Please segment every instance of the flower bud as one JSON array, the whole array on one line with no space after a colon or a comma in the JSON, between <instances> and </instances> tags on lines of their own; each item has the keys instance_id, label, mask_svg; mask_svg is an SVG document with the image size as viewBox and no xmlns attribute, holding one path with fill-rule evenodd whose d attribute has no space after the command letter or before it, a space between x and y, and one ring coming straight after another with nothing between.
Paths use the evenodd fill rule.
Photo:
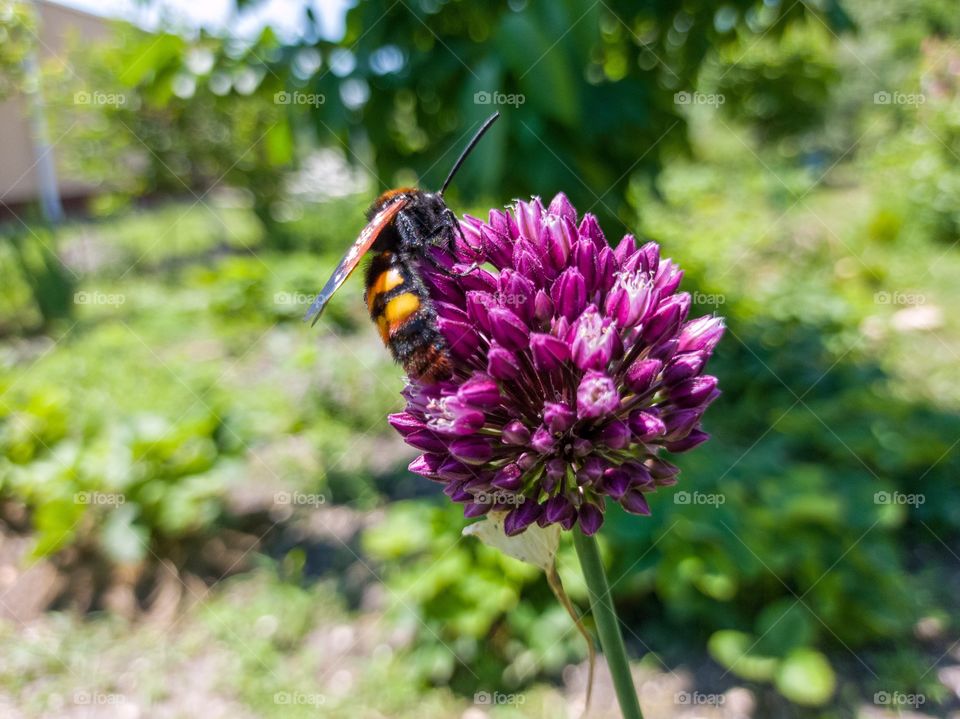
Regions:
<instances>
[{"instance_id":1,"label":"flower bud","mask_svg":"<svg viewBox=\"0 0 960 719\"><path fill-rule=\"evenodd\" d=\"M643 493L637 490L630 490L624 494L620 500L620 504L626 511L631 513L645 516L649 516L651 513L648 503Z\"/></svg>"},{"instance_id":2,"label":"flower bud","mask_svg":"<svg viewBox=\"0 0 960 719\"><path fill-rule=\"evenodd\" d=\"M611 497L618 500L626 493L630 486L630 475L624 469L617 467L605 469L603 476L602 486L606 493Z\"/></svg>"},{"instance_id":3,"label":"flower bud","mask_svg":"<svg viewBox=\"0 0 960 719\"><path fill-rule=\"evenodd\" d=\"M516 356L511 352L505 349L492 341L488 356L487 372L496 379L503 380L512 380L520 375L520 367Z\"/></svg>"},{"instance_id":4,"label":"flower bud","mask_svg":"<svg viewBox=\"0 0 960 719\"><path fill-rule=\"evenodd\" d=\"M644 442L662 436L666 433L666 425L661 419L651 412L640 410L635 410L629 416L628 423L631 430L638 440Z\"/></svg>"},{"instance_id":5,"label":"flower bud","mask_svg":"<svg viewBox=\"0 0 960 719\"><path fill-rule=\"evenodd\" d=\"M599 529L603 522L603 514L601 510L592 503L586 502L580 507L578 517L581 529L585 535L590 536L594 535Z\"/></svg>"},{"instance_id":6,"label":"flower bud","mask_svg":"<svg viewBox=\"0 0 960 719\"><path fill-rule=\"evenodd\" d=\"M554 282L551 289L551 297L557 312L569 321L573 321L583 310L587 302L586 284L582 275L576 268L570 267L563 271Z\"/></svg>"},{"instance_id":7,"label":"flower bud","mask_svg":"<svg viewBox=\"0 0 960 719\"><path fill-rule=\"evenodd\" d=\"M541 454L549 454L555 449L556 441L550 431L545 427L540 426L534 433L531 439L530 445L533 449Z\"/></svg>"},{"instance_id":8,"label":"flower bud","mask_svg":"<svg viewBox=\"0 0 960 719\"><path fill-rule=\"evenodd\" d=\"M542 288L536 291L534 299L534 318L541 326L545 325L553 317L554 309L553 303L548 294Z\"/></svg>"},{"instance_id":9,"label":"flower bud","mask_svg":"<svg viewBox=\"0 0 960 719\"><path fill-rule=\"evenodd\" d=\"M702 409L680 409L666 415L662 418L666 426L666 440L671 441L675 441L686 437L690 432L699 422L703 413Z\"/></svg>"},{"instance_id":10,"label":"flower bud","mask_svg":"<svg viewBox=\"0 0 960 719\"><path fill-rule=\"evenodd\" d=\"M566 219L570 222L576 225L577 219L576 211L565 194L560 192L554 196L547 209L547 215L552 215L562 217Z\"/></svg>"},{"instance_id":11,"label":"flower bud","mask_svg":"<svg viewBox=\"0 0 960 719\"><path fill-rule=\"evenodd\" d=\"M466 405L488 409L497 407L501 401L500 391L497 383L488 377L479 375L472 378L461 385L457 392L458 399Z\"/></svg>"},{"instance_id":12,"label":"flower bud","mask_svg":"<svg viewBox=\"0 0 960 719\"><path fill-rule=\"evenodd\" d=\"M580 418L587 419L600 417L613 412L620 406L620 400L616 387L612 379L603 373L591 370L586 373L580 383L577 392L577 411Z\"/></svg>"},{"instance_id":13,"label":"flower bud","mask_svg":"<svg viewBox=\"0 0 960 719\"><path fill-rule=\"evenodd\" d=\"M562 495L558 495L549 499L545 504L544 514L548 523L554 523L562 521L565 518L576 514L575 509L566 497Z\"/></svg>"},{"instance_id":14,"label":"flower bud","mask_svg":"<svg viewBox=\"0 0 960 719\"><path fill-rule=\"evenodd\" d=\"M439 479L438 471L443 462L443 456L427 453L419 456L411 462L408 466L409 471L424 477L435 480Z\"/></svg>"},{"instance_id":15,"label":"flower bud","mask_svg":"<svg viewBox=\"0 0 960 719\"><path fill-rule=\"evenodd\" d=\"M723 319L718 317L705 316L688 322L679 333L679 352L701 351L711 353L722 336L725 329Z\"/></svg>"},{"instance_id":16,"label":"flower bud","mask_svg":"<svg viewBox=\"0 0 960 719\"><path fill-rule=\"evenodd\" d=\"M684 293L680 295L673 295L661 303L657 309L644 324L642 335L644 342L653 345L675 333L690 307L690 296Z\"/></svg>"},{"instance_id":17,"label":"flower bud","mask_svg":"<svg viewBox=\"0 0 960 719\"><path fill-rule=\"evenodd\" d=\"M490 227L497 233L504 236L512 241L516 239L519 234L519 230L515 220L511 214L502 210L490 209L488 223Z\"/></svg>"},{"instance_id":18,"label":"flower bud","mask_svg":"<svg viewBox=\"0 0 960 719\"><path fill-rule=\"evenodd\" d=\"M710 435L702 430L694 429L684 437L676 441L666 443L666 449L673 453L680 453L685 452L701 444L709 439Z\"/></svg>"},{"instance_id":19,"label":"flower bud","mask_svg":"<svg viewBox=\"0 0 960 719\"><path fill-rule=\"evenodd\" d=\"M599 432L597 438L599 443L616 450L625 448L631 443L631 430L624 422L615 419L605 425L603 429Z\"/></svg>"},{"instance_id":20,"label":"flower bud","mask_svg":"<svg viewBox=\"0 0 960 719\"><path fill-rule=\"evenodd\" d=\"M573 424L576 418L576 413L567 405L560 403L548 403L544 404L543 419L545 424L551 433L556 434L562 433L569 429Z\"/></svg>"},{"instance_id":21,"label":"flower bud","mask_svg":"<svg viewBox=\"0 0 960 719\"><path fill-rule=\"evenodd\" d=\"M529 328L515 313L504 307L491 307L489 311L490 330L495 340L508 349L516 350L524 348L528 345Z\"/></svg>"},{"instance_id":22,"label":"flower bud","mask_svg":"<svg viewBox=\"0 0 960 719\"><path fill-rule=\"evenodd\" d=\"M702 352L694 352L677 355L671 360L665 369L663 375L663 381L665 385L672 386L699 374L703 367L707 358L706 354Z\"/></svg>"},{"instance_id":23,"label":"flower bud","mask_svg":"<svg viewBox=\"0 0 960 719\"><path fill-rule=\"evenodd\" d=\"M636 361L628 368L624 378L625 385L633 392L637 394L644 394L650 389L661 370L663 366L663 362L656 359L641 359Z\"/></svg>"},{"instance_id":24,"label":"flower bud","mask_svg":"<svg viewBox=\"0 0 960 719\"><path fill-rule=\"evenodd\" d=\"M481 246L485 259L499 266L504 266L509 265L512 259L513 249L513 243L507 234L494 228L485 226L480 228L480 240Z\"/></svg>"},{"instance_id":25,"label":"flower bud","mask_svg":"<svg viewBox=\"0 0 960 719\"><path fill-rule=\"evenodd\" d=\"M521 446L527 445L531 437L530 429L519 420L512 420L504 426L502 433L502 439L503 443L512 445Z\"/></svg>"},{"instance_id":26,"label":"flower bud","mask_svg":"<svg viewBox=\"0 0 960 719\"><path fill-rule=\"evenodd\" d=\"M455 440L450 444L449 449L450 453L457 459L466 464L473 465L480 465L490 460L492 456L492 448L490 442L487 438L474 436L475 437L467 437Z\"/></svg>"},{"instance_id":27,"label":"flower bud","mask_svg":"<svg viewBox=\"0 0 960 719\"><path fill-rule=\"evenodd\" d=\"M414 432L423 430L426 428L425 424L417 419L412 415L406 412L402 412L388 415L388 421L404 438Z\"/></svg>"},{"instance_id":28,"label":"flower bud","mask_svg":"<svg viewBox=\"0 0 960 719\"><path fill-rule=\"evenodd\" d=\"M512 463L507 465L498 471L491 483L495 487L509 491L517 491L522 485L522 471L516 463Z\"/></svg>"},{"instance_id":29,"label":"flower bud","mask_svg":"<svg viewBox=\"0 0 960 719\"><path fill-rule=\"evenodd\" d=\"M610 319L602 318L594 306L590 306L575 322L571 329L573 336L571 347L571 354L574 364L581 369L603 370L616 358L622 354L623 348L616 326Z\"/></svg>"},{"instance_id":30,"label":"flower bud","mask_svg":"<svg viewBox=\"0 0 960 719\"><path fill-rule=\"evenodd\" d=\"M449 351L453 357L462 360L472 357L479 347L479 336L473 325L443 318L438 318L438 328L444 337Z\"/></svg>"},{"instance_id":31,"label":"flower bud","mask_svg":"<svg viewBox=\"0 0 960 719\"><path fill-rule=\"evenodd\" d=\"M607 243L604 235L595 216L591 213L586 213L582 219L578 229L580 235L589 239L600 249L606 247Z\"/></svg>"},{"instance_id":32,"label":"flower bud","mask_svg":"<svg viewBox=\"0 0 960 719\"><path fill-rule=\"evenodd\" d=\"M558 271L564 268L570 255L572 246L577 240L576 227L568 219L548 215L544 220L544 224L546 247L546 257L554 269Z\"/></svg>"},{"instance_id":33,"label":"flower bud","mask_svg":"<svg viewBox=\"0 0 960 719\"><path fill-rule=\"evenodd\" d=\"M600 269L599 264L598 249L591 241L584 239L578 241L574 246L573 250L574 260L573 264L579 271L583 277L588 294L596 290L599 284L599 279Z\"/></svg>"},{"instance_id":34,"label":"flower bud","mask_svg":"<svg viewBox=\"0 0 960 719\"><path fill-rule=\"evenodd\" d=\"M582 485L598 483L608 465L602 458L595 456L591 456L586 458L581 467L577 470L576 475L578 484Z\"/></svg>"},{"instance_id":35,"label":"flower bud","mask_svg":"<svg viewBox=\"0 0 960 719\"><path fill-rule=\"evenodd\" d=\"M534 198L531 202L519 201L516 206L515 214L521 237L533 243L537 243L542 225L541 220L543 213L543 208L539 198Z\"/></svg>"},{"instance_id":36,"label":"flower bud","mask_svg":"<svg viewBox=\"0 0 960 719\"><path fill-rule=\"evenodd\" d=\"M675 407L688 408L708 404L719 395L717 388L717 378L707 375L686 380L670 390L669 396Z\"/></svg>"},{"instance_id":37,"label":"flower bud","mask_svg":"<svg viewBox=\"0 0 960 719\"><path fill-rule=\"evenodd\" d=\"M516 536L522 532L539 518L542 512L542 506L528 497L526 501L522 502L514 509L509 512L504 520L504 531L507 536Z\"/></svg>"},{"instance_id":38,"label":"flower bud","mask_svg":"<svg viewBox=\"0 0 960 719\"><path fill-rule=\"evenodd\" d=\"M408 435L405 439L406 442L415 448L426 452L439 453L443 453L447 451L448 445L448 440L442 439L436 432L427 429L415 432Z\"/></svg>"},{"instance_id":39,"label":"flower bud","mask_svg":"<svg viewBox=\"0 0 960 719\"><path fill-rule=\"evenodd\" d=\"M463 513L465 518L474 518L486 515L492 509L492 505L488 503L486 504L473 502L475 503L469 503L465 505Z\"/></svg>"},{"instance_id":40,"label":"flower bud","mask_svg":"<svg viewBox=\"0 0 960 719\"><path fill-rule=\"evenodd\" d=\"M621 267L626 266L629 261L633 259L636 253L636 243L633 234L626 234L620 241L614 250L614 255L618 263Z\"/></svg>"},{"instance_id":41,"label":"flower bud","mask_svg":"<svg viewBox=\"0 0 960 719\"><path fill-rule=\"evenodd\" d=\"M541 333L531 333L529 340L534 365L536 369L545 372L549 372L557 368L570 357L569 345L562 340L549 334Z\"/></svg>"}]
</instances>

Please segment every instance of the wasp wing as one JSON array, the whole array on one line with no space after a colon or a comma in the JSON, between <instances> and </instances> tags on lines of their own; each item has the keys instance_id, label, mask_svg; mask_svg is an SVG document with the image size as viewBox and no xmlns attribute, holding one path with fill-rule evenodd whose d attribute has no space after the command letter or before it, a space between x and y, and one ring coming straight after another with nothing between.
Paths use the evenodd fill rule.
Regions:
<instances>
[{"instance_id":1,"label":"wasp wing","mask_svg":"<svg viewBox=\"0 0 960 719\"><path fill-rule=\"evenodd\" d=\"M408 202L406 197L400 196L377 213L364 228L360 235L342 259L335 270L306 313L303 321L311 321L311 325L315 325L329 300L356 268L364 254L368 251L384 228L393 220L396 215Z\"/></svg>"}]
</instances>

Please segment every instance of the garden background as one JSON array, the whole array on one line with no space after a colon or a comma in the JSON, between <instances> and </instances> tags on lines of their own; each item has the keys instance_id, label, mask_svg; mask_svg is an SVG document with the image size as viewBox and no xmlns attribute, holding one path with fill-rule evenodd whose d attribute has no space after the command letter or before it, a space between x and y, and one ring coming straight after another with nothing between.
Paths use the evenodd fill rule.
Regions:
<instances>
[{"instance_id":1,"label":"garden background","mask_svg":"<svg viewBox=\"0 0 960 719\"><path fill-rule=\"evenodd\" d=\"M494 109L503 115L447 193L452 208L477 215L521 198L566 192L580 212L596 213L611 242L628 232L657 241L684 268L696 315L717 312L729 325L711 366L725 392L705 417L714 440L679 460L681 483L652 497L650 518L610 511L600 537L645 711L649 717L960 717L960 381L960 246L960 16L951 0L728 0L722 3L608 0L503 1L371 0L350 6L279 2L296 23L275 30L261 3L237 0L223 26L200 28L156 2L138 3L97 38L74 33L54 52L42 37L47 3L0 1L0 98L20 98L42 127L58 174L85 188L58 209L0 197L0 710L4 717L576 717L583 705L585 647L540 573L460 535L466 521L433 484L405 470L412 456L384 419L401 407L402 378L366 316L360 279L350 280L314 330L299 320L364 221L363 210L381 189L411 183L436 189L466 140ZM572 547L562 546L559 569L573 601L587 606ZM603 671L594 716L616 716ZM0 136L0 163L14 149Z\"/></svg>"}]
</instances>

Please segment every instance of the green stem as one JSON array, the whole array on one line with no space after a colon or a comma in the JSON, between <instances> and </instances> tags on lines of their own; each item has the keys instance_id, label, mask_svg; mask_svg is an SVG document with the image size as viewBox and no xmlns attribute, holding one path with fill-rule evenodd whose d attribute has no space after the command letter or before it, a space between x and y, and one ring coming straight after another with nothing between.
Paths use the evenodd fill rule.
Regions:
<instances>
[{"instance_id":1,"label":"green stem","mask_svg":"<svg viewBox=\"0 0 960 719\"><path fill-rule=\"evenodd\" d=\"M584 535L579 529L572 532L576 550L589 592L592 612L597 626L601 647L606 658L612 677L620 708L624 719L643 719L631 673L626 652L595 537Z\"/></svg>"}]
</instances>

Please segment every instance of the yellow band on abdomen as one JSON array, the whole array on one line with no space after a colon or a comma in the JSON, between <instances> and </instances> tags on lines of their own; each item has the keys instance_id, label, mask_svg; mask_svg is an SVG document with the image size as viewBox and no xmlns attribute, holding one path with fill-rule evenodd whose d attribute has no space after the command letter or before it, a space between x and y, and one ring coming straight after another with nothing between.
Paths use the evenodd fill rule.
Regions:
<instances>
[{"instance_id":1,"label":"yellow band on abdomen","mask_svg":"<svg viewBox=\"0 0 960 719\"><path fill-rule=\"evenodd\" d=\"M366 299L369 311L372 315L374 303L377 297L404 283L404 278L397 268L391 268L378 275L368 289Z\"/></svg>"},{"instance_id":2,"label":"yellow band on abdomen","mask_svg":"<svg viewBox=\"0 0 960 719\"><path fill-rule=\"evenodd\" d=\"M408 292L399 295L388 301L384 310L383 316L391 328L398 326L403 323L406 319L417 311L421 307L420 299L416 294Z\"/></svg>"}]
</instances>

